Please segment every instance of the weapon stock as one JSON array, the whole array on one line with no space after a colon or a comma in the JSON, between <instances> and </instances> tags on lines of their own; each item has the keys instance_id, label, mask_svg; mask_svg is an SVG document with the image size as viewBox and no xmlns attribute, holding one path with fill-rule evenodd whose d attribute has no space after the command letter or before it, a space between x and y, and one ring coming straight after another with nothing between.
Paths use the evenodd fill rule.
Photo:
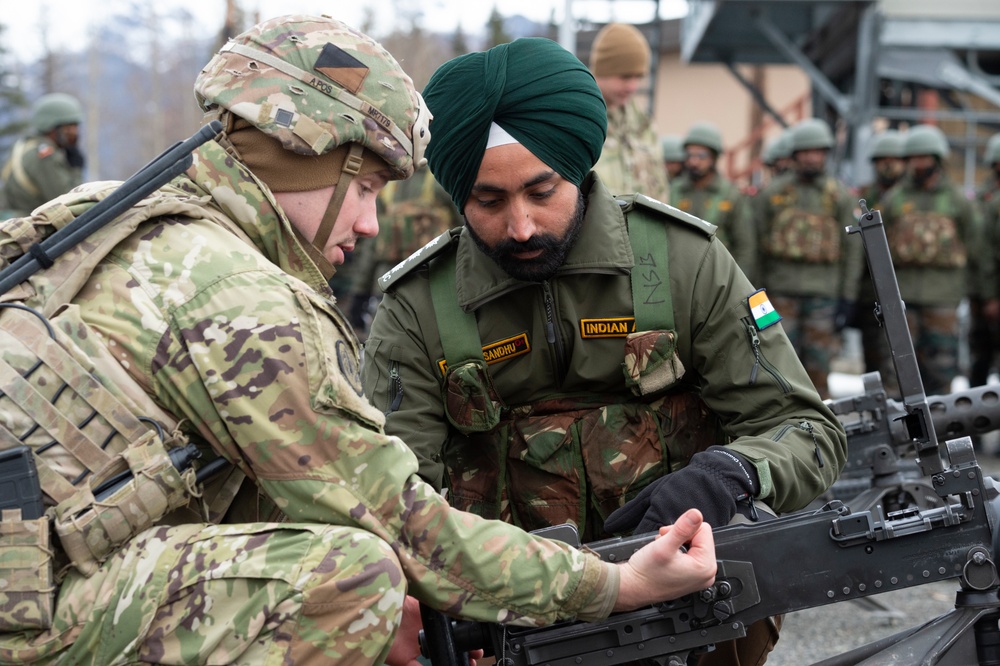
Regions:
<instances>
[{"instance_id":1,"label":"weapon stock","mask_svg":"<svg viewBox=\"0 0 1000 666\"><path fill-rule=\"evenodd\" d=\"M683 598L612 616L601 622L565 622L536 629L429 618L437 628L444 627L454 639L439 650L432 640L421 643L434 666L463 663L461 653L479 647L496 656L499 666L617 664L660 656L668 666L685 666L689 656L711 650L716 642L742 637L750 624L767 617L949 579L959 579L955 610L918 627L827 660L828 665L893 666L902 662L963 666L1000 663L1000 581L994 561L997 551L997 521L1000 517L1000 485L979 468L970 438L964 437L939 444L938 435L951 435L959 427L981 427L982 421L932 417L932 404L944 404L944 399L928 399L923 389L880 214L867 208L862 200L859 224L846 230L861 235L877 296L876 311L887 333L903 401L887 401L878 376L866 376L866 394L840 403L837 414L866 413L847 429L857 437L867 436L857 468L868 473L879 469L885 450L897 458L912 450L927 502L903 502L898 510L888 511L877 494L845 504L835 499L820 508L788 514L766 522L725 526L714 531L719 569L713 587ZM589 543L587 547L609 562L623 562L655 536L650 534ZM886 467L897 487L904 476L898 465Z\"/></svg>"}]
</instances>

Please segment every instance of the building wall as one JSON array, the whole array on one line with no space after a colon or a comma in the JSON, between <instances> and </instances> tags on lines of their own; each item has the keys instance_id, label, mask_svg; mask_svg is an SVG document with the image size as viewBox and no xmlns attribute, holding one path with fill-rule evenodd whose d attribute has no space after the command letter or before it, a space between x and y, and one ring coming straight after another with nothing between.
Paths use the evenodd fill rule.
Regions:
<instances>
[{"instance_id":1,"label":"building wall","mask_svg":"<svg viewBox=\"0 0 1000 666\"><path fill-rule=\"evenodd\" d=\"M941 0L881 0L879 9L887 15L902 17L925 18L962 19L984 18L995 19L1000 18L1000 3L995 0L950 0L946 2Z\"/></svg>"},{"instance_id":2,"label":"building wall","mask_svg":"<svg viewBox=\"0 0 1000 666\"><path fill-rule=\"evenodd\" d=\"M661 54L657 71L653 120L658 133L684 135L693 123L704 121L712 122L720 128L726 151L735 151L731 162L725 155L722 161L724 168L731 164L737 175L745 177L752 157L757 155L750 150L748 140L752 137L755 102L749 93L723 64L684 64L677 52ZM783 115L790 124L811 113L809 96L810 88L808 77L797 67L789 65L763 66L763 93L771 107ZM764 112L762 139L766 140L778 134L781 128ZM752 67L740 65L740 71L747 80L753 80Z\"/></svg>"}]
</instances>

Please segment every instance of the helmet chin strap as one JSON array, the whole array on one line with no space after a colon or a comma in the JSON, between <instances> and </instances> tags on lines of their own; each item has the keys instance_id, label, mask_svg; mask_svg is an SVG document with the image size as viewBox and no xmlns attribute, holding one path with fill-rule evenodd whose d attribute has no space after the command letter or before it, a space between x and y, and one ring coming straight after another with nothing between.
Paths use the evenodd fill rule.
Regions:
<instances>
[{"instance_id":1,"label":"helmet chin strap","mask_svg":"<svg viewBox=\"0 0 1000 666\"><path fill-rule=\"evenodd\" d=\"M326 278L330 279L335 273L337 269L324 257L324 251L331 234L350 185L354 178L360 171L362 164L363 146L358 143L352 143L342 169L341 175L335 187L314 238L307 246L307 250Z\"/></svg>"}]
</instances>

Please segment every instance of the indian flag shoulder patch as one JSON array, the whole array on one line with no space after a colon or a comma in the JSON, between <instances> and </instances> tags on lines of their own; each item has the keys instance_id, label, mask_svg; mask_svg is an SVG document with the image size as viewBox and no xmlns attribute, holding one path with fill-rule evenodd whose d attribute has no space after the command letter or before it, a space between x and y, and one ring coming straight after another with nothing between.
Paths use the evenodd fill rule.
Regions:
<instances>
[{"instance_id":1,"label":"indian flag shoulder patch","mask_svg":"<svg viewBox=\"0 0 1000 666\"><path fill-rule=\"evenodd\" d=\"M765 289L760 289L748 297L748 304L758 330L762 330L780 321L781 317L774 308L768 298Z\"/></svg>"}]
</instances>

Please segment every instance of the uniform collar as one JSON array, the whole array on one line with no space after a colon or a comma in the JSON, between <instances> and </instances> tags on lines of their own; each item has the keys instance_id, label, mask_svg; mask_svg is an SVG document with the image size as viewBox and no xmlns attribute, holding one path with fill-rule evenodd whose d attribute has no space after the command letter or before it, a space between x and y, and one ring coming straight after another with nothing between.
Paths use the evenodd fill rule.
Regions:
<instances>
[{"instance_id":1,"label":"uniform collar","mask_svg":"<svg viewBox=\"0 0 1000 666\"><path fill-rule=\"evenodd\" d=\"M622 210L595 173L591 171L582 186L586 202L586 210L581 233L563 265L559 268L551 282L567 275L583 273L628 274L634 262ZM463 228L459 237L456 261L457 294L459 305L467 311L473 310L505 293L538 284L516 280L509 276L478 248L468 232L467 228Z\"/></svg>"},{"instance_id":2,"label":"uniform collar","mask_svg":"<svg viewBox=\"0 0 1000 666\"><path fill-rule=\"evenodd\" d=\"M187 171L188 177L211 197L212 203L237 225L266 257L284 271L303 281L322 293L329 293L328 282L309 256L287 217L281 211L268 187L252 176L247 167L233 157L218 142L210 141L196 150L194 163Z\"/></svg>"}]
</instances>

